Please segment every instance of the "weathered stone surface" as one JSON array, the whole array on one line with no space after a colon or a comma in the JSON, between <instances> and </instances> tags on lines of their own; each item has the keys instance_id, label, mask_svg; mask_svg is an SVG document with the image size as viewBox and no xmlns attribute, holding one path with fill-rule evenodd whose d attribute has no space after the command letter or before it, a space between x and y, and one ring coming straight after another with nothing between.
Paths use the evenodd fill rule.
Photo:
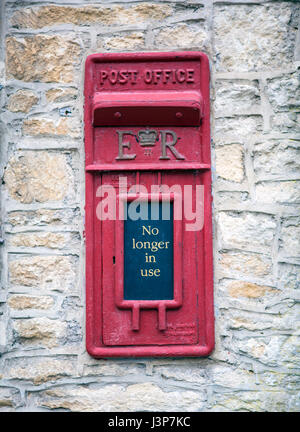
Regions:
<instances>
[{"instance_id":1,"label":"weathered stone surface","mask_svg":"<svg viewBox=\"0 0 300 432\"><path fill-rule=\"evenodd\" d=\"M176 365L171 365L169 366L155 366L154 368L155 372L159 373L163 378L167 379L171 379L177 381L181 381L199 384L201 385L205 385L207 381L206 373L205 368L199 368L198 366Z\"/></svg>"},{"instance_id":2,"label":"weathered stone surface","mask_svg":"<svg viewBox=\"0 0 300 432\"><path fill-rule=\"evenodd\" d=\"M248 115L250 111L260 112L260 95L257 81L252 82L245 80L227 80L225 81L217 81L216 84L214 108L216 117L222 116L226 117L233 114L241 114L243 113Z\"/></svg>"},{"instance_id":3,"label":"weathered stone surface","mask_svg":"<svg viewBox=\"0 0 300 432\"><path fill-rule=\"evenodd\" d=\"M240 182L243 180L244 176L243 151L243 147L238 144L232 144L216 148L216 172L218 176L226 180L234 182Z\"/></svg>"},{"instance_id":4,"label":"weathered stone surface","mask_svg":"<svg viewBox=\"0 0 300 432\"><path fill-rule=\"evenodd\" d=\"M256 185L256 190L255 194L257 202L268 203L300 203L300 182L295 180L290 181L280 182L263 182Z\"/></svg>"},{"instance_id":5,"label":"weathered stone surface","mask_svg":"<svg viewBox=\"0 0 300 432\"><path fill-rule=\"evenodd\" d=\"M282 67L289 65L293 61L295 40L296 36L296 23L292 22L294 6L292 3L280 3L275 4L263 5L258 5L254 8L252 5L215 5L214 26L214 30L216 61L216 68L220 71L244 71L269 70Z\"/></svg>"},{"instance_id":6,"label":"weathered stone surface","mask_svg":"<svg viewBox=\"0 0 300 432\"><path fill-rule=\"evenodd\" d=\"M46 94L47 101L52 102L65 102L77 98L78 92L75 88L54 88L47 91Z\"/></svg>"},{"instance_id":7,"label":"weathered stone surface","mask_svg":"<svg viewBox=\"0 0 300 432\"><path fill-rule=\"evenodd\" d=\"M45 226L54 225L52 226L70 225L74 224L78 227L79 219L79 208L71 209L42 209L30 211L13 211L8 213L7 218L7 223L14 227L21 228L28 226Z\"/></svg>"},{"instance_id":8,"label":"weathered stone surface","mask_svg":"<svg viewBox=\"0 0 300 432\"><path fill-rule=\"evenodd\" d=\"M74 290L75 278L75 269L69 257L63 256L30 256L32 257L21 258L10 261L9 266L10 284L19 286L36 287L42 291L51 290L62 292L71 288Z\"/></svg>"},{"instance_id":9,"label":"weathered stone surface","mask_svg":"<svg viewBox=\"0 0 300 432\"><path fill-rule=\"evenodd\" d=\"M9 97L7 105L7 109L12 112L19 112L28 113L32 107L33 106L38 102L38 98L35 93L29 90L19 90L13 94Z\"/></svg>"},{"instance_id":10,"label":"weathered stone surface","mask_svg":"<svg viewBox=\"0 0 300 432\"><path fill-rule=\"evenodd\" d=\"M122 363L116 363L112 361L97 359L97 362L93 363L92 359L90 358L86 360L88 364L85 365L83 369L83 376L117 376L122 377L130 375L134 375L138 376L140 373L144 373L145 367L139 364L128 364L128 362Z\"/></svg>"},{"instance_id":11,"label":"weathered stone surface","mask_svg":"<svg viewBox=\"0 0 300 432\"><path fill-rule=\"evenodd\" d=\"M279 266L278 273L279 273L278 277L279 283L282 289L300 289L300 266L284 263L280 263Z\"/></svg>"},{"instance_id":12,"label":"weathered stone surface","mask_svg":"<svg viewBox=\"0 0 300 432\"><path fill-rule=\"evenodd\" d=\"M294 72L296 73L282 75L282 76L267 80L267 84L266 92L270 102L275 112L294 110L298 112L300 111L300 72Z\"/></svg>"},{"instance_id":13,"label":"weathered stone surface","mask_svg":"<svg viewBox=\"0 0 300 432\"><path fill-rule=\"evenodd\" d=\"M262 118L259 116L236 116L238 117L226 118L219 118L215 120L214 140L217 145L229 144L234 143L247 143L249 139L253 139L258 136L262 129Z\"/></svg>"},{"instance_id":14,"label":"weathered stone surface","mask_svg":"<svg viewBox=\"0 0 300 432\"><path fill-rule=\"evenodd\" d=\"M74 81L74 67L79 63L80 55L80 46L72 37L53 35L35 35L22 38L18 38L11 36L7 37L6 44L6 68L8 76L26 82L34 81L47 82L56 82L69 83Z\"/></svg>"},{"instance_id":15,"label":"weathered stone surface","mask_svg":"<svg viewBox=\"0 0 300 432\"><path fill-rule=\"evenodd\" d=\"M220 270L224 276L232 277L233 273L239 275L246 275L260 278L268 275L271 273L272 267L271 260L263 255L257 254L252 254L240 252L234 252L229 251L221 253L219 262Z\"/></svg>"},{"instance_id":16,"label":"weathered stone surface","mask_svg":"<svg viewBox=\"0 0 300 432\"><path fill-rule=\"evenodd\" d=\"M54 302L53 298L49 296L38 296L18 295L11 295L8 300L8 306L13 309L19 310L30 309L49 309L53 306Z\"/></svg>"},{"instance_id":17,"label":"weathered stone surface","mask_svg":"<svg viewBox=\"0 0 300 432\"><path fill-rule=\"evenodd\" d=\"M54 201L62 200L66 196L71 179L65 156L61 154L50 153L42 151L40 152L27 151L29 152L20 153L12 157L4 174L4 178L6 186L12 198L23 203Z\"/></svg>"},{"instance_id":18,"label":"weathered stone surface","mask_svg":"<svg viewBox=\"0 0 300 432\"><path fill-rule=\"evenodd\" d=\"M300 241L300 225L297 221L293 222L285 221L281 229L279 242L280 246L280 250L283 255L287 257L294 258L300 258L300 247L299 249Z\"/></svg>"},{"instance_id":19,"label":"weathered stone surface","mask_svg":"<svg viewBox=\"0 0 300 432\"><path fill-rule=\"evenodd\" d=\"M119 6L104 7L100 6L86 6L78 7L49 5L38 7L20 9L14 13L11 20L11 24L15 27L20 28L32 28L36 29L48 26L70 23L77 25L81 25L102 24L106 25L127 24L152 20L160 20L172 14L172 7L166 4L143 3L127 7Z\"/></svg>"},{"instance_id":20,"label":"weathered stone surface","mask_svg":"<svg viewBox=\"0 0 300 432\"><path fill-rule=\"evenodd\" d=\"M8 379L32 381L34 385L39 385L51 381L56 381L62 378L76 375L76 364L73 358L47 357L20 357L22 358L9 359L5 364L5 375Z\"/></svg>"},{"instance_id":21,"label":"weathered stone surface","mask_svg":"<svg viewBox=\"0 0 300 432\"><path fill-rule=\"evenodd\" d=\"M26 344L40 345L48 347L53 347L59 345L59 339L61 339L66 335L67 325L66 323L57 319L51 319L44 317L39 318L19 319L13 320L13 327L16 332L18 339L22 342Z\"/></svg>"},{"instance_id":22,"label":"weathered stone surface","mask_svg":"<svg viewBox=\"0 0 300 432\"><path fill-rule=\"evenodd\" d=\"M249 213L245 212L241 213L232 213L220 212L218 217L219 225L219 231L224 247L229 248L236 248L251 251L271 251L276 228L276 224L273 217L268 215L256 213Z\"/></svg>"},{"instance_id":23,"label":"weathered stone surface","mask_svg":"<svg viewBox=\"0 0 300 432\"><path fill-rule=\"evenodd\" d=\"M259 298L264 296L268 293L275 293L278 291L273 288L267 286L263 286L243 281L233 281L227 287L229 295L233 297Z\"/></svg>"},{"instance_id":24,"label":"weathered stone surface","mask_svg":"<svg viewBox=\"0 0 300 432\"><path fill-rule=\"evenodd\" d=\"M52 249L56 248L60 249L64 247L69 239L68 235L60 233L47 232L45 233L27 233L15 234L12 238L10 243L14 246L25 247L44 247Z\"/></svg>"},{"instance_id":25,"label":"weathered stone surface","mask_svg":"<svg viewBox=\"0 0 300 432\"><path fill-rule=\"evenodd\" d=\"M281 412L294 411L290 407L289 401L291 396L283 390L274 392L263 389L262 391L254 391L247 391L231 393L221 393L217 395L215 405L212 406L211 411L222 412L265 412L263 411L272 412Z\"/></svg>"},{"instance_id":26,"label":"weathered stone surface","mask_svg":"<svg viewBox=\"0 0 300 432\"><path fill-rule=\"evenodd\" d=\"M174 46L182 48L189 47L196 47L200 50L205 48L208 44L208 34L204 29L200 29L187 26L186 24L182 24L175 27L171 27L161 30L158 34L155 39L155 44L160 47L174 47Z\"/></svg>"},{"instance_id":27,"label":"weathered stone surface","mask_svg":"<svg viewBox=\"0 0 300 432\"><path fill-rule=\"evenodd\" d=\"M113 411L119 412L124 411L195 411L200 410L203 406L203 393L197 391L179 390L165 392L160 387L155 384L149 383L138 383L126 387L114 384L101 387L95 386L90 386L60 387L53 389L44 391L39 394L33 393L29 396L38 407L45 407L51 409L64 409L72 411L80 411L85 412L100 411L104 412Z\"/></svg>"},{"instance_id":28,"label":"weathered stone surface","mask_svg":"<svg viewBox=\"0 0 300 432\"><path fill-rule=\"evenodd\" d=\"M300 132L300 113L291 111L284 113L275 113L277 114L271 116L271 124L272 130L279 131L282 133L286 133L289 132L293 134L298 133Z\"/></svg>"},{"instance_id":29,"label":"weathered stone surface","mask_svg":"<svg viewBox=\"0 0 300 432\"><path fill-rule=\"evenodd\" d=\"M254 148L253 160L253 164L256 176L261 180L268 179L288 179L293 175L296 179L300 172L300 145L294 140L272 140L256 144Z\"/></svg>"},{"instance_id":30,"label":"weathered stone surface","mask_svg":"<svg viewBox=\"0 0 300 432\"><path fill-rule=\"evenodd\" d=\"M24 120L22 130L24 135L36 136L55 137L67 137L76 138L80 137L80 127L78 123L75 119L69 118L63 118L56 121L50 120L46 118L32 118Z\"/></svg>"},{"instance_id":31,"label":"weathered stone surface","mask_svg":"<svg viewBox=\"0 0 300 432\"><path fill-rule=\"evenodd\" d=\"M21 400L21 396L19 390L13 387L5 386L0 386L0 411L6 412L9 411L14 411L20 404Z\"/></svg>"},{"instance_id":32,"label":"weathered stone surface","mask_svg":"<svg viewBox=\"0 0 300 432\"><path fill-rule=\"evenodd\" d=\"M100 39L100 42L106 49L115 51L120 50L126 51L137 50L145 47L145 35L141 32L136 32L134 33L128 34L121 36L116 36L104 39Z\"/></svg>"},{"instance_id":33,"label":"weathered stone surface","mask_svg":"<svg viewBox=\"0 0 300 432\"><path fill-rule=\"evenodd\" d=\"M241 369L238 370L226 365L226 366L216 364L206 369L214 385L221 386L225 388L236 389L242 389L246 390L255 389L256 378L253 372L248 371Z\"/></svg>"}]
</instances>

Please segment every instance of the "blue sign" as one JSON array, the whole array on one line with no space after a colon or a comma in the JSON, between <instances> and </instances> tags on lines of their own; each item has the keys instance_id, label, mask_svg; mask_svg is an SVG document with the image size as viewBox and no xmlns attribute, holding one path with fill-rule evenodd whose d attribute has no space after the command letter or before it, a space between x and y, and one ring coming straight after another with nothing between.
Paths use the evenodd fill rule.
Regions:
<instances>
[{"instance_id":1,"label":"blue sign","mask_svg":"<svg viewBox=\"0 0 300 432\"><path fill-rule=\"evenodd\" d=\"M170 300L174 298L173 283L174 278L173 273L173 203L160 202L152 203L148 202L139 202L139 213L141 217L138 219L130 217L130 207L133 203L128 202L125 211L127 211L127 219L124 220L124 300ZM148 219L143 218L148 214Z\"/></svg>"}]
</instances>

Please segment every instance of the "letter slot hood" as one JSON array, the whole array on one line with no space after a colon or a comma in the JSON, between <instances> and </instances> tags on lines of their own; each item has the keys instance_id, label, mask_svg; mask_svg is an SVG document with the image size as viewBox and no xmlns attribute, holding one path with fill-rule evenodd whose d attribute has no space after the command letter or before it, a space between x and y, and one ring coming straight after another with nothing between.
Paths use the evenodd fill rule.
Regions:
<instances>
[{"instance_id":1,"label":"letter slot hood","mask_svg":"<svg viewBox=\"0 0 300 432\"><path fill-rule=\"evenodd\" d=\"M203 100L201 94L196 91L185 91L181 92L169 91L158 91L154 92L145 91L133 92L99 92L94 95L93 104L93 126L153 126L157 125L164 126L199 126L203 113Z\"/></svg>"}]
</instances>

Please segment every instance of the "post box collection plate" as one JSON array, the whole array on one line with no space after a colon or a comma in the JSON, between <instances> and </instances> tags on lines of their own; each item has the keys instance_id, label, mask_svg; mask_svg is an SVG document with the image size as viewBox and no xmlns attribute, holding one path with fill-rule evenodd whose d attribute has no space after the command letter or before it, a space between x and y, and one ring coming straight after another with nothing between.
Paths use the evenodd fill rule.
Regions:
<instances>
[{"instance_id":1,"label":"post box collection plate","mask_svg":"<svg viewBox=\"0 0 300 432\"><path fill-rule=\"evenodd\" d=\"M94 357L207 356L214 346L211 186L209 79L209 64L207 56L200 52L163 53L94 54L87 57L85 69L84 105L86 177L85 234L86 244L86 350Z\"/></svg>"}]
</instances>

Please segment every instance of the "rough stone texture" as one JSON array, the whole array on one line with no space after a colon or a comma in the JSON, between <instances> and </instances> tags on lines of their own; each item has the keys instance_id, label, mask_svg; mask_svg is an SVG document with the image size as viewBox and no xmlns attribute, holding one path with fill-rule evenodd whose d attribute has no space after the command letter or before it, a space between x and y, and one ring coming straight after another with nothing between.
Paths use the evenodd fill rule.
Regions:
<instances>
[{"instance_id":1,"label":"rough stone texture","mask_svg":"<svg viewBox=\"0 0 300 432\"><path fill-rule=\"evenodd\" d=\"M260 95L257 81L253 82L244 80L235 81L229 80L225 81L217 81L216 85L215 108L215 113L217 117L226 116L229 114L239 114L243 113L248 115L252 111L260 112Z\"/></svg>"},{"instance_id":2,"label":"rough stone texture","mask_svg":"<svg viewBox=\"0 0 300 432\"><path fill-rule=\"evenodd\" d=\"M202 29L198 30L191 28L186 25L179 25L179 26L163 29L157 36L155 41L158 46L165 47L172 47L177 46L178 48L193 47L197 46L199 50L203 49L207 46L207 42L208 36L205 30Z\"/></svg>"},{"instance_id":3,"label":"rough stone texture","mask_svg":"<svg viewBox=\"0 0 300 432\"><path fill-rule=\"evenodd\" d=\"M74 79L74 75L75 65L78 64L80 55L80 45L70 37L68 38L62 36L48 35L43 34L20 38L9 36L6 42L6 50L7 54L6 61L6 65L8 77L10 77L27 82L34 81L71 83Z\"/></svg>"},{"instance_id":4,"label":"rough stone texture","mask_svg":"<svg viewBox=\"0 0 300 432\"><path fill-rule=\"evenodd\" d=\"M273 203L277 202L282 203L300 203L300 182L293 180L294 181L276 182L264 182L257 185L256 190L256 199L261 202L268 203Z\"/></svg>"},{"instance_id":5,"label":"rough stone texture","mask_svg":"<svg viewBox=\"0 0 300 432\"><path fill-rule=\"evenodd\" d=\"M63 248L66 244L68 237L64 234L58 233L54 233L48 232L50 233L34 234L29 234L25 233L19 234L14 235L11 241L12 246L27 247L44 247L52 249L59 248Z\"/></svg>"},{"instance_id":6,"label":"rough stone texture","mask_svg":"<svg viewBox=\"0 0 300 432\"><path fill-rule=\"evenodd\" d=\"M13 228L22 228L28 226L50 226L48 225L59 226L64 225L71 226L73 222L78 227L78 218L79 208L73 209L57 209L53 210L49 209L40 209L32 211L13 211L7 214L7 223Z\"/></svg>"},{"instance_id":7,"label":"rough stone texture","mask_svg":"<svg viewBox=\"0 0 300 432\"><path fill-rule=\"evenodd\" d=\"M54 303L54 301L52 297L46 296L41 296L37 297L37 296L15 295L11 295L13 296L10 296L7 303L10 308L19 310L28 309L48 309L52 307Z\"/></svg>"},{"instance_id":8,"label":"rough stone texture","mask_svg":"<svg viewBox=\"0 0 300 432\"><path fill-rule=\"evenodd\" d=\"M66 89L60 88L55 88L47 91L46 94L47 101L52 102L64 102L68 101L72 99L76 99L78 92L76 89L72 88L64 88Z\"/></svg>"},{"instance_id":9,"label":"rough stone texture","mask_svg":"<svg viewBox=\"0 0 300 432\"><path fill-rule=\"evenodd\" d=\"M128 24L150 20L161 20L172 13L172 9L169 5L150 3L143 3L127 7L120 6L106 7L95 7L91 6L81 7L64 7L55 5L29 8L22 9L14 13L11 20L11 24L15 27L20 28L31 28L36 29L48 26L70 23L77 25L102 24L106 26L120 24Z\"/></svg>"},{"instance_id":10,"label":"rough stone texture","mask_svg":"<svg viewBox=\"0 0 300 432\"><path fill-rule=\"evenodd\" d=\"M232 276L234 272L237 276L242 275L257 277L261 278L270 274L272 267L270 259L262 255L258 254L252 254L240 252L223 252L220 256L220 269L223 275L228 277Z\"/></svg>"},{"instance_id":11,"label":"rough stone texture","mask_svg":"<svg viewBox=\"0 0 300 432\"><path fill-rule=\"evenodd\" d=\"M132 33L128 35L111 37L112 38L105 38L104 40L100 39L99 42L99 47L103 46L108 50L118 51L119 50L125 51L138 50L145 47L145 36L140 32L135 32L137 33Z\"/></svg>"},{"instance_id":12,"label":"rough stone texture","mask_svg":"<svg viewBox=\"0 0 300 432\"><path fill-rule=\"evenodd\" d=\"M243 149L241 145L235 144L226 146L220 147L216 149L216 171L217 175L227 180L234 182L241 182L244 177L243 154Z\"/></svg>"},{"instance_id":13,"label":"rough stone texture","mask_svg":"<svg viewBox=\"0 0 300 432\"><path fill-rule=\"evenodd\" d=\"M300 144L295 140L287 140L272 140L261 143L257 143L254 148L253 166L257 177L261 180L270 179L285 179L291 176L298 178L300 171Z\"/></svg>"},{"instance_id":14,"label":"rough stone texture","mask_svg":"<svg viewBox=\"0 0 300 432\"><path fill-rule=\"evenodd\" d=\"M62 339L66 332L66 323L58 320L49 319L45 317L40 318L24 319L20 319L14 320L13 325L13 329L15 330L18 340L22 343L27 344L40 345L45 346L50 348L59 345L59 339Z\"/></svg>"},{"instance_id":15,"label":"rough stone texture","mask_svg":"<svg viewBox=\"0 0 300 432\"><path fill-rule=\"evenodd\" d=\"M296 23L293 23L293 11L295 4L281 2L276 4L260 5L254 7L250 5L245 5L215 6L214 28L215 38L216 68L220 71L241 71L246 72L260 70L269 70L290 65L293 59L296 34Z\"/></svg>"},{"instance_id":16,"label":"rough stone texture","mask_svg":"<svg viewBox=\"0 0 300 432\"><path fill-rule=\"evenodd\" d=\"M64 377L69 377L73 375L75 370L75 363L73 358L56 358L48 357L42 358L31 357L25 358L21 358L9 359L6 363L4 368L6 377L16 380L23 380L30 381L35 385L40 385L49 381L54 382Z\"/></svg>"},{"instance_id":17,"label":"rough stone texture","mask_svg":"<svg viewBox=\"0 0 300 432\"><path fill-rule=\"evenodd\" d=\"M24 135L47 137L55 136L53 137L65 137L78 138L80 135L80 129L78 125L74 120L75 119L64 118L57 121L49 120L46 118L32 118L24 120L23 125L23 131Z\"/></svg>"},{"instance_id":18,"label":"rough stone texture","mask_svg":"<svg viewBox=\"0 0 300 432\"><path fill-rule=\"evenodd\" d=\"M5 172L4 179L8 190L12 198L23 203L54 201L62 200L67 194L70 177L68 174L68 169L65 156L60 154L52 154L45 152L28 152L16 155L11 158Z\"/></svg>"},{"instance_id":19,"label":"rough stone texture","mask_svg":"<svg viewBox=\"0 0 300 432\"><path fill-rule=\"evenodd\" d=\"M237 297L258 298L264 296L266 293L274 291L272 288L266 286L262 286L255 284L247 282L239 281L233 281L228 287L229 295L233 297Z\"/></svg>"},{"instance_id":20,"label":"rough stone texture","mask_svg":"<svg viewBox=\"0 0 300 432\"><path fill-rule=\"evenodd\" d=\"M224 247L229 248L235 248L245 250L258 252L271 251L273 239L275 234L276 224L273 218L269 215L250 213L242 213L238 214L221 212L219 214L219 231Z\"/></svg>"},{"instance_id":21,"label":"rough stone texture","mask_svg":"<svg viewBox=\"0 0 300 432\"><path fill-rule=\"evenodd\" d=\"M202 408L203 402L203 396L197 392L188 390L165 392L156 384L146 382L130 385L126 387L117 384L104 386L99 388L92 386L88 387L78 386L75 388L70 387L47 390L37 397L32 393L36 406L51 408L51 409L58 408L73 411L96 411L94 412L103 411L153 411L155 407L159 407L159 411L196 411Z\"/></svg>"},{"instance_id":22,"label":"rough stone texture","mask_svg":"<svg viewBox=\"0 0 300 432\"><path fill-rule=\"evenodd\" d=\"M35 94L35 93L29 90L18 90L17 92L11 95L8 101L7 108L9 111L14 112L19 112L28 113L32 107L33 106L38 102L38 98Z\"/></svg>"},{"instance_id":23,"label":"rough stone texture","mask_svg":"<svg viewBox=\"0 0 300 432\"><path fill-rule=\"evenodd\" d=\"M43 291L58 291L62 292L71 287L74 291L75 275L75 271L70 258L63 256L33 256L12 260L9 264L9 270L10 282L12 285L29 287L35 287Z\"/></svg>"},{"instance_id":24,"label":"rough stone texture","mask_svg":"<svg viewBox=\"0 0 300 432\"><path fill-rule=\"evenodd\" d=\"M252 0L172 1L96 2L79 0L18 2L2 0L0 10L0 120L1 219L0 266L0 411L300 411L300 324L299 188L300 172L299 156L300 122L299 84L300 36L298 25L300 6L298 1L256 1ZM85 344L84 157L83 129L83 82L85 57L92 52L204 50L210 59L211 79L210 93L211 111L214 244L214 301L216 338L215 349L208 358L148 358L94 359L87 354Z\"/></svg>"},{"instance_id":25,"label":"rough stone texture","mask_svg":"<svg viewBox=\"0 0 300 432\"><path fill-rule=\"evenodd\" d=\"M20 402L21 398L19 390L15 388L7 386L0 386L0 413L1 411L5 412L10 411L8 412L14 411L19 405L20 407Z\"/></svg>"}]
</instances>

